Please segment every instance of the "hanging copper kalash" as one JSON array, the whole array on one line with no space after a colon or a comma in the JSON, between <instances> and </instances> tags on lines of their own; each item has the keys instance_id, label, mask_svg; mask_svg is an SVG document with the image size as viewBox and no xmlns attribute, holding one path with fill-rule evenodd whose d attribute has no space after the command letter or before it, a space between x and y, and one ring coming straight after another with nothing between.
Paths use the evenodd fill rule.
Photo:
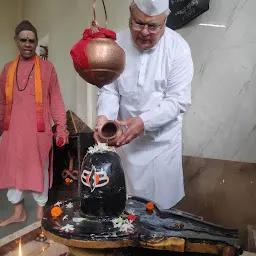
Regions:
<instances>
[{"instance_id":1,"label":"hanging copper kalash","mask_svg":"<svg viewBox=\"0 0 256 256\"><path fill-rule=\"evenodd\" d=\"M83 34L83 38L77 43L72 48L70 53L73 60L74 67L77 72L83 79L89 83L101 88L105 85L109 84L116 80L120 76L123 71L125 67L125 54L123 49L115 42L116 38L116 34L114 31L107 29L107 14L105 4L103 0L102 1L105 13L105 28L100 28L96 19L96 0L94 0L93 7L93 11L94 17L90 28L86 29Z\"/></svg>"},{"instance_id":2,"label":"hanging copper kalash","mask_svg":"<svg viewBox=\"0 0 256 256\"><path fill-rule=\"evenodd\" d=\"M70 53L72 58L75 69L81 78L82 77L87 82L100 88L115 81L122 73L125 67L125 54L123 49L115 42L116 38L116 34L114 31L107 29L107 12L104 0L102 0L105 16L105 28L100 28L96 19L96 0L93 1L93 19L90 28L86 29L83 34L83 38L73 46ZM116 122L110 120L99 130L99 138L103 143L107 143L111 146L115 145L115 144L122 134L122 130Z\"/></svg>"},{"instance_id":3,"label":"hanging copper kalash","mask_svg":"<svg viewBox=\"0 0 256 256\"><path fill-rule=\"evenodd\" d=\"M79 180L81 187L78 198L72 198L67 201L59 201L46 208L42 222L42 229L44 234L55 241L68 246L73 255L107 255L130 256L173 255L174 251L186 255L205 254L231 256L242 255L242 250L239 244L238 230L225 228L206 221L197 216L174 209L164 210L156 204L145 199L126 195L126 190L124 172L120 158L113 147L105 144L100 144L89 148L82 162ZM76 70L86 80L100 88L116 79L124 70L125 56L123 50L114 42L115 32L98 28L95 18L95 0L93 5L94 17L91 28L85 31L84 38L73 47L71 52ZM120 132L114 121L110 123L100 130L102 138L116 140L113 131ZM91 32L97 28L99 32ZM103 2L106 16L106 10Z\"/></svg>"}]
</instances>

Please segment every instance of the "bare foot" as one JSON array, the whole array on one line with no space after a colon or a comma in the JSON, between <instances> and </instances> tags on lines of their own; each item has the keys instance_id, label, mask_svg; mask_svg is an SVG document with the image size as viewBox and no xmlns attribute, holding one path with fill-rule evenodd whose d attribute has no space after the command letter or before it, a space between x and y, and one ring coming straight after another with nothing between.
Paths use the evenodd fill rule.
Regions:
<instances>
[{"instance_id":1,"label":"bare foot","mask_svg":"<svg viewBox=\"0 0 256 256\"><path fill-rule=\"evenodd\" d=\"M37 205L37 221L39 221L43 219L44 209L45 208L39 205Z\"/></svg>"},{"instance_id":2,"label":"bare foot","mask_svg":"<svg viewBox=\"0 0 256 256\"><path fill-rule=\"evenodd\" d=\"M21 222L25 221L27 217L26 213L24 209L24 205L23 200L22 202L15 205L14 206L14 213L11 217L4 220L0 222L0 227L4 227L11 224L19 222Z\"/></svg>"}]
</instances>

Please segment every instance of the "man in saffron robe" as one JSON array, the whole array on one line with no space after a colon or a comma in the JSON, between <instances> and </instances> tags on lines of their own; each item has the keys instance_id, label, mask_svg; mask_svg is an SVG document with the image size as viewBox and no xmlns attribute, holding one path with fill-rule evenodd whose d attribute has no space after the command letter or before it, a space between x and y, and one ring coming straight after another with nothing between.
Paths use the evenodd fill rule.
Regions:
<instances>
[{"instance_id":1,"label":"man in saffron robe","mask_svg":"<svg viewBox=\"0 0 256 256\"><path fill-rule=\"evenodd\" d=\"M5 226L9 224L26 220L26 213L24 207L24 192L30 192L38 205L37 210L37 219L40 220L43 215L43 209L48 199L48 190L52 183L52 160L51 156L52 142L52 119L57 126L56 139L62 146L68 142L68 132L66 128L66 119L65 108L58 81L57 75L54 67L49 61L43 60L35 53L38 42L37 31L33 25L27 21L23 21L16 28L14 38L20 54L14 61L10 62L5 65L0 77L0 136L2 136L0 143L0 189L8 188L7 198L14 206L14 213L11 217L0 222L0 226Z\"/></svg>"}]
</instances>

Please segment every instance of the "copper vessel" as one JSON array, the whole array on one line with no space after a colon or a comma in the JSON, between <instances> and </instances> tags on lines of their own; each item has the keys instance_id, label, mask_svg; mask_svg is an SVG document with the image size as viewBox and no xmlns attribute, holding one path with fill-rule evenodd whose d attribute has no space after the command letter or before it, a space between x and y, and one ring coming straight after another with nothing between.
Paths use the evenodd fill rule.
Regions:
<instances>
[{"instance_id":1,"label":"copper vessel","mask_svg":"<svg viewBox=\"0 0 256 256\"><path fill-rule=\"evenodd\" d=\"M123 133L123 132L120 126L117 122L109 120L104 125L99 128L98 133L99 138L102 143L105 143L109 145L110 146L115 146L118 140L119 139L120 139Z\"/></svg>"},{"instance_id":2,"label":"copper vessel","mask_svg":"<svg viewBox=\"0 0 256 256\"><path fill-rule=\"evenodd\" d=\"M88 58L89 69L85 69L78 67L74 65L75 69L82 78L89 83L101 88L105 85L109 84L115 81L121 74L124 70L125 66L125 53L123 49L112 39L108 38L93 38L87 45L85 51ZM91 28L94 33L98 32L98 24L96 20L96 0L94 0L93 7L94 18L91 24ZM107 14L105 4L103 0L102 1L105 13L105 29L107 26Z\"/></svg>"},{"instance_id":3,"label":"copper vessel","mask_svg":"<svg viewBox=\"0 0 256 256\"><path fill-rule=\"evenodd\" d=\"M101 88L105 85L109 84L115 81L121 74L124 70L125 66L125 55L124 51L114 40L107 38L97 38L92 40L87 44L86 51L88 59L88 63L90 68L90 70L80 68L75 66L76 70L83 79L89 83Z\"/></svg>"}]
</instances>

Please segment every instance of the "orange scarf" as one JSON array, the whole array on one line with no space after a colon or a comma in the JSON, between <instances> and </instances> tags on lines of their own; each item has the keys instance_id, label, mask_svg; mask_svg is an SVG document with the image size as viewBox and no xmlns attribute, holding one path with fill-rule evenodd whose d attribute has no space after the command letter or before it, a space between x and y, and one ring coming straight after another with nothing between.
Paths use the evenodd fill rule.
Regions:
<instances>
[{"instance_id":1,"label":"orange scarf","mask_svg":"<svg viewBox=\"0 0 256 256\"><path fill-rule=\"evenodd\" d=\"M44 120L43 115L43 97L42 84L40 66L40 59L38 55L36 55L35 58L35 69L34 73L35 87L35 100L36 104L37 124L37 131L39 132L43 132L45 128ZM18 56L12 63L9 68L8 71L7 75L5 88L6 96L6 107L4 125L4 130L8 130L9 128L10 123L11 115L13 100L13 96L14 78L18 63L20 56Z\"/></svg>"}]
</instances>

